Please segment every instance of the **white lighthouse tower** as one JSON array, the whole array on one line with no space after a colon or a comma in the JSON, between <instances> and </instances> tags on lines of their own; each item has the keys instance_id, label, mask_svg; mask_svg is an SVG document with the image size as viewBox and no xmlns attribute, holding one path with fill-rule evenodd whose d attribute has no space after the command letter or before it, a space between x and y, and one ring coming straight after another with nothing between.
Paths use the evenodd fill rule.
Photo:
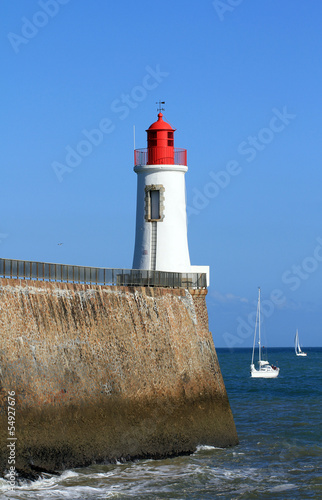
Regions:
<instances>
[{"instance_id":1,"label":"white lighthouse tower","mask_svg":"<svg viewBox=\"0 0 322 500\"><path fill-rule=\"evenodd\" d=\"M134 171L138 174L137 187L137 204L135 250L134 249L133 269L155 270L160 271L185 273L198 272L206 272L209 277L209 266L191 266L188 246L186 204L185 175L188 169L187 164L187 150L174 148L174 128L163 120L163 114L159 112L157 121L152 124L147 130L147 149L135 149L135 162Z\"/></svg>"}]
</instances>

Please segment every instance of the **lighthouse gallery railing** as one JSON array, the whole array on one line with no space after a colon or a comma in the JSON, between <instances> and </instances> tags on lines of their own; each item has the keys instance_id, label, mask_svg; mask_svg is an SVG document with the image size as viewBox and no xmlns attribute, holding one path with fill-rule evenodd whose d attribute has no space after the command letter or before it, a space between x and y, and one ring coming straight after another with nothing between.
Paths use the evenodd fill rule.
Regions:
<instances>
[{"instance_id":1,"label":"lighthouse gallery railing","mask_svg":"<svg viewBox=\"0 0 322 500\"><path fill-rule=\"evenodd\" d=\"M106 285L133 286L148 286L178 288L207 288L206 274L202 273L180 273L144 270L102 268L78 266L52 263L26 261L0 258L0 277L7 278L52 281L74 283Z\"/></svg>"},{"instance_id":2,"label":"lighthouse gallery railing","mask_svg":"<svg viewBox=\"0 0 322 500\"><path fill-rule=\"evenodd\" d=\"M157 163L181 165L187 165L187 150L179 148L173 148L173 157L170 161L168 157L169 155L169 148L165 147L163 148L159 146L158 150L162 157L162 150L164 150L164 161L159 160ZM149 165L149 152L147 148L142 149L134 149L134 166Z\"/></svg>"}]
</instances>

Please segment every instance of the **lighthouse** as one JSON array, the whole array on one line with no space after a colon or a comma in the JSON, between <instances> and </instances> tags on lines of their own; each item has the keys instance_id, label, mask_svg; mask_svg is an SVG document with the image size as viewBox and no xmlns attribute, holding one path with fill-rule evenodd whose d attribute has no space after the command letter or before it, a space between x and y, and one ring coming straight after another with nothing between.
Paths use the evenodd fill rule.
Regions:
<instances>
[{"instance_id":1,"label":"lighthouse","mask_svg":"<svg viewBox=\"0 0 322 500\"><path fill-rule=\"evenodd\" d=\"M137 197L136 230L133 269L138 269L185 273L204 272L209 276L209 266L191 266L188 245L186 203L185 175L188 170L187 163L187 149L174 148L174 137L175 129L163 119L163 114L159 111L158 118L147 130L147 148L134 150L134 170L137 175Z\"/></svg>"}]
</instances>

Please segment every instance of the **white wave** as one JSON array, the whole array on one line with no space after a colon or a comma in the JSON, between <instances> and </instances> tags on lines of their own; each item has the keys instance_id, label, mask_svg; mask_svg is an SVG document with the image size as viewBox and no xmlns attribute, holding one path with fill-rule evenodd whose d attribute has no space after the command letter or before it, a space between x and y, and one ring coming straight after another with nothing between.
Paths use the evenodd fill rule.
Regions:
<instances>
[{"instance_id":1,"label":"white wave","mask_svg":"<svg viewBox=\"0 0 322 500\"><path fill-rule=\"evenodd\" d=\"M33 481L29 480L23 480L12 488L9 482L2 478L0 478L0 492L7 494L4 498L30 498L30 493L31 491L34 498L48 498L42 495L45 489L49 497L52 493L56 495L55 487L56 489L61 482L68 480L68 479L76 477L80 475L72 470L68 470L58 475L44 474L36 480Z\"/></svg>"},{"instance_id":2,"label":"white wave","mask_svg":"<svg viewBox=\"0 0 322 500\"><path fill-rule=\"evenodd\" d=\"M298 488L297 487L296 485L289 483L291 484L283 484L275 486L269 489L268 491L271 492L275 493L284 491L294 489Z\"/></svg>"},{"instance_id":3,"label":"white wave","mask_svg":"<svg viewBox=\"0 0 322 500\"><path fill-rule=\"evenodd\" d=\"M40 478L34 481L26 481L22 482L20 486L17 487L17 489L25 490L26 489L33 489L31 490L37 489L41 490L56 487L60 483L65 480L71 477L75 478L80 475L71 470L67 470L62 473L63 474L55 475L43 474Z\"/></svg>"},{"instance_id":4,"label":"white wave","mask_svg":"<svg viewBox=\"0 0 322 500\"><path fill-rule=\"evenodd\" d=\"M67 470L65 471L59 476L61 480L62 479L66 479L70 477L75 477L79 476L79 473L76 472L71 470Z\"/></svg>"},{"instance_id":5,"label":"white wave","mask_svg":"<svg viewBox=\"0 0 322 500\"><path fill-rule=\"evenodd\" d=\"M205 451L210 450L221 449L223 449L218 447L207 445L198 445L196 449L195 453L198 453L200 451Z\"/></svg>"},{"instance_id":6,"label":"white wave","mask_svg":"<svg viewBox=\"0 0 322 500\"><path fill-rule=\"evenodd\" d=\"M64 499L72 500L87 499L91 498L97 500L101 499L106 498L106 492L101 489L88 486L77 486L71 487L57 488L53 490L46 491L45 495L41 492L34 492L34 500L45 500L49 499L53 500Z\"/></svg>"}]
</instances>

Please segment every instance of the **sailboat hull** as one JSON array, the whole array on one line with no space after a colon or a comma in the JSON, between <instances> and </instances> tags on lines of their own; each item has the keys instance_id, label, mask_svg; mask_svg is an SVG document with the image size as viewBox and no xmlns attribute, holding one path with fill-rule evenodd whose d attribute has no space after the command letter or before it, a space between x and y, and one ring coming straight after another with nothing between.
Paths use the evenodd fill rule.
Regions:
<instances>
[{"instance_id":1,"label":"sailboat hull","mask_svg":"<svg viewBox=\"0 0 322 500\"><path fill-rule=\"evenodd\" d=\"M254 378L274 378L278 377L279 373L279 369L275 370L270 372L269 371L257 370L251 371L251 377Z\"/></svg>"},{"instance_id":2,"label":"sailboat hull","mask_svg":"<svg viewBox=\"0 0 322 500\"><path fill-rule=\"evenodd\" d=\"M252 378L276 378L279 374L279 369L278 367L274 367L274 368L270 365L266 365L261 367L257 371L254 365L251 365L250 373Z\"/></svg>"}]
</instances>

